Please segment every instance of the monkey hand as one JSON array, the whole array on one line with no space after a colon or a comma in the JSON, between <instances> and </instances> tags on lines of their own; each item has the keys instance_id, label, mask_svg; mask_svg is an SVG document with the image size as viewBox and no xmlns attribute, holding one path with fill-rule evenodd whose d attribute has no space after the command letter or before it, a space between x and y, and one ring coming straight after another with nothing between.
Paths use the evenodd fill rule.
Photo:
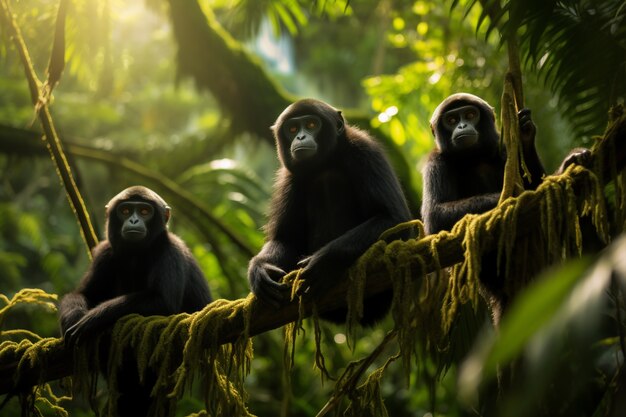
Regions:
<instances>
[{"instance_id":1,"label":"monkey hand","mask_svg":"<svg viewBox=\"0 0 626 417\"><path fill-rule=\"evenodd\" d=\"M97 328L97 318L96 314L91 314L93 309L86 314L77 322L66 330L63 336L66 345L73 346L84 340L94 333Z\"/></svg>"},{"instance_id":2,"label":"monkey hand","mask_svg":"<svg viewBox=\"0 0 626 417\"><path fill-rule=\"evenodd\" d=\"M534 146L535 137L536 133L536 127L531 117L531 110L524 108L518 112L518 116L520 132L520 137L521 143L525 146Z\"/></svg>"},{"instance_id":3,"label":"monkey hand","mask_svg":"<svg viewBox=\"0 0 626 417\"><path fill-rule=\"evenodd\" d=\"M291 293L291 285L279 282L286 272L277 266L267 262L262 262L252 259L248 272L248 277L251 289L257 298L277 308L289 301Z\"/></svg>"},{"instance_id":4,"label":"monkey hand","mask_svg":"<svg viewBox=\"0 0 626 417\"><path fill-rule=\"evenodd\" d=\"M88 309L76 308L70 311L66 311L61 314L60 321L60 325L62 336L66 333L68 329L75 325L86 313Z\"/></svg>"},{"instance_id":5,"label":"monkey hand","mask_svg":"<svg viewBox=\"0 0 626 417\"><path fill-rule=\"evenodd\" d=\"M322 249L310 256L298 262L298 267L303 269L299 276L304 282L300 289L298 295L307 297L316 300L323 296L331 288L336 284L337 271L339 263L332 259L334 258Z\"/></svg>"},{"instance_id":6,"label":"monkey hand","mask_svg":"<svg viewBox=\"0 0 626 417\"><path fill-rule=\"evenodd\" d=\"M570 165L575 164L583 166L589 168L591 164L592 160L592 155L590 150L585 148L579 147L572 150L566 157L559 168L556 173L559 174L563 173Z\"/></svg>"}]
</instances>

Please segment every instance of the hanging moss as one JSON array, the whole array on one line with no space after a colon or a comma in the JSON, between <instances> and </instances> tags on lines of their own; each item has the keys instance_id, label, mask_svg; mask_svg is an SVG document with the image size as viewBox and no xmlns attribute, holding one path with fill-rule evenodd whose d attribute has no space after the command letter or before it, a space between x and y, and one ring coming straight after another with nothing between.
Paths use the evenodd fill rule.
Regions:
<instances>
[{"instance_id":1,"label":"hanging moss","mask_svg":"<svg viewBox=\"0 0 626 417\"><path fill-rule=\"evenodd\" d=\"M391 312L395 325L378 347L368 356L349 365L337 382L331 399L320 415L337 407L344 398L348 398L347 415L387 415L380 392L380 381L388 366L400 359L408 377L415 368L429 385L433 385L442 369L441 365L431 374L426 369L424 355L430 355L438 365L443 363L455 349L452 337L459 325L459 308L477 304L481 255L487 250L498 250L498 266L503 273L505 291L511 296L516 294L538 270L581 253L583 241L579 220L581 216L590 218L599 236L608 240L610 220L611 233L623 232L626 214L626 171L617 169L618 163L613 139L623 137L626 116L620 107L604 137L593 149L594 170L572 165L562 176L548 176L537 190L506 199L495 209L482 215L468 215L449 232L413 239L388 243L381 241L373 245L348 272L348 333L352 341L362 311L367 277L387 277L393 285L394 297ZM150 367L157 371L158 378L153 393L158 407L172 414L177 401L194 380L202 380L207 408L193 415L251 415L247 409L243 381L249 370L253 350L248 335L252 296L234 301L218 300L199 313L162 317L127 316L113 328L109 368L104 371L112 382L122 362L124 349L131 347L141 375ZM59 339L40 339L30 331L10 330L1 332L2 339L24 339L19 341L6 340L0 341L0 363L17 363L16 380L32 368L40 368L39 382L44 381L46 365L41 363L53 351L58 351L62 343ZM77 349L75 361L75 388L83 386L88 394L94 394L99 342L94 343L87 349ZM36 410L42 404L64 414L59 399L46 386L39 386L23 396L25 410ZM299 320L285 328L285 361L287 371L292 366L296 339L301 330L306 304L301 302ZM11 300L0 295L5 304L16 304L16 299L47 305L56 297L37 290L25 290ZM323 374L327 372L321 350L321 332L315 308L313 308L314 328L317 350L315 362ZM400 351L367 377L366 372L394 342ZM218 344L229 331L228 326L244 327L243 333L235 342L224 345ZM613 216L608 218L602 184L610 181L614 184L608 198ZM114 381L109 388L110 395L107 413L114 409L117 394ZM461 259L460 245L462 249L462 261L451 268L442 269L442 260ZM294 285L294 297L299 287L298 270L287 276ZM419 221L397 227L422 227ZM7 307L0 309L0 324L7 311ZM538 210L539 215L528 216L528 210ZM524 228L517 226L523 220ZM241 319L244 323L232 324Z\"/></svg>"},{"instance_id":2,"label":"hanging moss","mask_svg":"<svg viewBox=\"0 0 626 417\"><path fill-rule=\"evenodd\" d=\"M55 338L43 338L31 331L20 329L0 330L0 363L6 363L17 362L17 367L13 377L15 385L19 385L21 376L39 362L41 357L46 357L46 352L57 347L61 342ZM71 398L67 397L62 397L55 395L50 386L44 382L41 375L38 384L24 391L20 391L19 395L22 406L22 414L39 416L43 415L41 410L52 410L57 416L68 416L67 411L60 405ZM41 289L21 289L11 299L0 293L0 301L6 305L0 309L0 328L10 310L21 304L39 305L52 312L57 311L54 302L58 297L54 294L49 294Z\"/></svg>"},{"instance_id":3,"label":"hanging moss","mask_svg":"<svg viewBox=\"0 0 626 417\"><path fill-rule=\"evenodd\" d=\"M607 239L606 211L600 183L591 171L580 166L571 166L563 175L547 178L536 192L529 192L507 199L494 210L480 215L467 215L449 232L443 232L428 239L412 239L407 241L377 242L365 253L349 271L348 302L349 312L347 325L348 333L352 336L362 312L366 278L373 272L389 276L394 289L392 315L395 325L391 336L397 343L400 353L370 374L362 384L357 384L365 372L382 352L381 348L364 358L349 365L336 384L330 401L320 415L324 415L345 397L351 400L345 415L387 416L387 412L380 396L380 379L391 362L401 358L408 379L416 364L421 380L429 384L433 403L436 381L445 367L440 365L434 374L429 374L423 365L426 355L441 363L450 363L449 357L457 354L451 335L459 308L467 303L475 308L480 303L479 280L481 257L486 249L495 246L498 251L499 266L506 271L505 291L512 296L519 291L538 270L572 256L580 255L582 245L579 217L590 215L600 237ZM437 248L441 242L461 236L464 253L463 261L445 270L441 269ZM524 207L540 206L540 216L533 217L534 224L524 223L523 236L518 227ZM428 266L423 253L430 253L432 260ZM387 337L382 344L386 345L390 341ZM436 271L429 274L424 273L430 270Z\"/></svg>"},{"instance_id":4,"label":"hanging moss","mask_svg":"<svg viewBox=\"0 0 626 417\"><path fill-rule=\"evenodd\" d=\"M492 211L478 215L468 215L456 224L452 233L463 235L464 261L453 268L450 282L442 308L444 329L449 329L459 305L469 301L475 303L478 297L480 261L490 236L497 236L498 266L506 279L503 284L505 295L510 298L527 285L529 280L542 269L573 256L579 256L582 250L582 237L579 220L581 216L590 216L598 234L604 241L608 241L608 228L606 208L600 183L593 172L579 165L571 165L563 175L547 177L536 191L522 193L519 197L507 199ZM522 209L539 204L540 217L525 218L523 234L517 229ZM577 188L574 192L574 180Z\"/></svg>"},{"instance_id":5,"label":"hanging moss","mask_svg":"<svg viewBox=\"0 0 626 417\"><path fill-rule=\"evenodd\" d=\"M511 185L507 188L510 195L501 202L495 210L479 215L467 215L455 225L451 233L445 231L426 239L387 243L380 241L373 245L350 270L348 300L348 333L352 335L358 318L362 315L365 280L369 271L384 272L393 283L394 299L392 310L395 327L376 350L366 357L350 364L337 382L330 400L317 416L324 416L346 397L351 401L344 415L357 415L388 416L380 392L380 379L390 363L401 357L408 376L414 367L411 358L415 356L418 369L424 354L429 354L442 362L455 353L452 344L453 323L459 318L457 312L462 305L471 304L475 309L479 301L479 279L481 258L485 250L495 247L498 254L498 268L504 271L504 291L510 298L528 284L528 280L546 267L581 254L583 244L579 217L589 216L599 237L606 243L609 238L609 227L602 184L595 172L602 172L601 162L607 158L597 154L595 171L573 164L561 175L547 177L536 191L523 193L516 197L519 187ZM464 253L463 261L448 269L449 276L441 270L437 248L441 242L461 236ZM618 230L623 230L626 210L626 185L624 171L619 174L614 171L611 179L615 184L616 223ZM392 357L380 368L371 373L363 384L357 385L366 370L382 352L381 347L396 338L401 352ZM507 165L510 181L519 182L520 169L528 176L524 163L519 160ZM539 207L540 216L522 216L526 207ZM434 385L438 372L433 379L426 379L431 387L431 400L434 406ZM623 124L621 112L613 121L613 126ZM519 230L518 224L523 217L525 221L523 230ZM426 264L424 252L430 254L430 264ZM421 377L429 377L421 368ZM436 271L424 276L426 270Z\"/></svg>"},{"instance_id":6,"label":"hanging moss","mask_svg":"<svg viewBox=\"0 0 626 417\"><path fill-rule=\"evenodd\" d=\"M173 417L177 402L196 378L202 382L207 415L229 415L246 416L251 415L247 409L243 383L249 371L252 357L252 344L246 330L234 343L219 344L219 335L225 333L225 326L240 314L246 319L245 328L249 320L250 297L233 301L217 300L206 306L203 310L193 314L184 313L167 317L158 316L148 317L129 315L118 321L110 336L110 343L104 335L104 340L110 344L108 368L102 370L107 376L109 394L104 415L115 416L119 394L117 390L117 373L121 370L124 360L131 351L137 366L140 378L144 379L149 368L156 372L157 380L151 394L154 400L151 409L160 411L166 410ZM76 391L93 398L95 394L94 388L98 373L99 350L103 340L102 336L75 352Z\"/></svg>"}]
</instances>

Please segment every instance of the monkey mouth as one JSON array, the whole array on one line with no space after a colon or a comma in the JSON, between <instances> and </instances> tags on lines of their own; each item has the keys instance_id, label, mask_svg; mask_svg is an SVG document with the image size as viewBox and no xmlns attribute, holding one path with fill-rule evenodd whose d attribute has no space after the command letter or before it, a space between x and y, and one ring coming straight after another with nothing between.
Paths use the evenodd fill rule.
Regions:
<instances>
[{"instance_id":1,"label":"monkey mouth","mask_svg":"<svg viewBox=\"0 0 626 417\"><path fill-rule=\"evenodd\" d=\"M454 142L459 145L464 146L470 146L476 143L478 138L477 135L473 134L462 134L455 137Z\"/></svg>"},{"instance_id":2,"label":"monkey mouth","mask_svg":"<svg viewBox=\"0 0 626 417\"><path fill-rule=\"evenodd\" d=\"M297 147L293 147L292 152L291 152L294 159L302 159L307 158L315 154L316 150L316 148L315 147L305 146L295 146Z\"/></svg>"},{"instance_id":3,"label":"monkey mouth","mask_svg":"<svg viewBox=\"0 0 626 417\"><path fill-rule=\"evenodd\" d=\"M146 231L142 229L134 229L130 228L132 229L126 229L122 231L122 236L123 234L124 239L128 240L135 241L143 239L146 235Z\"/></svg>"},{"instance_id":4,"label":"monkey mouth","mask_svg":"<svg viewBox=\"0 0 626 417\"><path fill-rule=\"evenodd\" d=\"M476 138L477 135L476 134L468 133L464 133L456 136L456 138L461 139L472 138Z\"/></svg>"}]
</instances>

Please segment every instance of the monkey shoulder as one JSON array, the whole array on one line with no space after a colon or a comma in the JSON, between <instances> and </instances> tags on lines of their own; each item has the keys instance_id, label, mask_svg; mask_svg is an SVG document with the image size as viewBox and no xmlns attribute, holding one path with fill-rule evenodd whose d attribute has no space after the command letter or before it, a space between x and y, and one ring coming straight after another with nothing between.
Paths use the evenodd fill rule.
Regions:
<instances>
[{"instance_id":1,"label":"monkey shoulder","mask_svg":"<svg viewBox=\"0 0 626 417\"><path fill-rule=\"evenodd\" d=\"M373 156L375 157L384 156L384 149L381 143L368 132L356 127L351 126L346 131L346 142L349 153L356 157L363 156Z\"/></svg>"},{"instance_id":2,"label":"monkey shoulder","mask_svg":"<svg viewBox=\"0 0 626 417\"><path fill-rule=\"evenodd\" d=\"M92 261L88 270L85 275L85 278L96 273L110 273L110 271L114 266L116 262L113 247L107 239L98 243L92 250Z\"/></svg>"},{"instance_id":3,"label":"monkey shoulder","mask_svg":"<svg viewBox=\"0 0 626 417\"><path fill-rule=\"evenodd\" d=\"M167 257L172 262L179 262L185 269L188 264L197 263L190 249L184 241L177 235L168 231L162 236L163 239L161 249L162 256Z\"/></svg>"},{"instance_id":4,"label":"monkey shoulder","mask_svg":"<svg viewBox=\"0 0 626 417\"><path fill-rule=\"evenodd\" d=\"M499 155L475 155L464 159L456 156L452 157L443 154L437 150L432 150L423 169L423 175L426 186L424 191L439 194L445 194L440 191L446 189L458 198L487 193L496 192L501 189L505 162Z\"/></svg>"},{"instance_id":5,"label":"monkey shoulder","mask_svg":"<svg viewBox=\"0 0 626 417\"><path fill-rule=\"evenodd\" d=\"M179 236L172 232L167 231L164 235L167 241L167 246L175 250L183 252L190 252L185 242Z\"/></svg>"},{"instance_id":6,"label":"monkey shoulder","mask_svg":"<svg viewBox=\"0 0 626 417\"><path fill-rule=\"evenodd\" d=\"M109 240L103 240L98 243L92 250L92 258L95 259L107 257L112 256L113 252L112 246Z\"/></svg>"}]
</instances>

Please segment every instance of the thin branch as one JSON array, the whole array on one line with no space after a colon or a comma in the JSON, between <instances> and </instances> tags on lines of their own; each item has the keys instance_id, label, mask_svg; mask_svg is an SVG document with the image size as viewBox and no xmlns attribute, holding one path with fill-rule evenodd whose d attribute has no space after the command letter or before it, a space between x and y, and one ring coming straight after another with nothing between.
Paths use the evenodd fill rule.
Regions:
<instances>
[{"instance_id":1,"label":"thin branch","mask_svg":"<svg viewBox=\"0 0 626 417\"><path fill-rule=\"evenodd\" d=\"M71 375L73 367L72 355L60 344L40 354L30 369L22 368L16 388L15 379L19 361L14 360L7 363L0 363L0 395L19 388L23 389L33 385ZM299 306L297 302L293 302L279 309L269 307L253 298L249 313L241 309L234 311L226 320L216 338L219 344L232 342L246 333L246 316L250 317L250 322L247 328L247 335L252 336L280 327L299 318ZM432 272L441 267L449 267L462 261L464 257L463 237L446 232L442 232L437 235L430 235L418 241L413 248L415 266L414 270L420 270L419 258L423 259L425 272ZM619 171L626 166L626 114L622 108L614 116L615 122L608 128L603 140L597 143L593 151L594 156L603 155L609 159L597 162L595 166L602 166L604 171L599 175L605 182L611 179L610 173L613 164ZM379 293L392 287L384 260L373 258L368 265L368 275L365 290L365 297ZM317 301L317 308L319 312L329 311L345 305L348 284L348 280L342 280L337 287ZM518 223L522 225L539 216L540 206L538 199L520 208ZM485 233L483 244L485 251L493 248L497 243L497 237ZM312 305L304 305L304 318L311 314ZM573 177L575 191L577 182L584 181L583 177ZM415 243L396 241L388 245L402 245ZM438 255L437 260L432 255L435 250ZM518 227L522 236L524 228ZM535 192L527 191L531 196ZM215 341L205 341L210 344Z\"/></svg>"},{"instance_id":2,"label":"thin branch","mask_svg":"<svg viewBox=\"0 0 626 417\"><path fill-rule=\"evenodd\" d=\"M26 46L14 16L10 8L7 0L0 0L1 16L7 27L22 61L31 94L31 99L38 115L44 134L44 138L51 157L56 166L58 174L65 189L71 207L77 218L83 238L87 246L89 258L91 256L91 250L99 242L93 227L86 207L79 190L76 184L48 108L47 99L40 89L41 83L38 79Z\"/></svg>"},{"instance_id":3,"label":"thin branch","mask_svg":"<svg viewBox=\"0 0 626 417\"><path fill-rule=\"evenodd\" d=\"M125 156L91 146L86 146L70 141L66 141L67 153L75 157L100 162L116 169L120 169L136 175L157 185L160 192L168 193L178 199L178 204L189 207L199 214L198 218L205 218L208 224L217 229L228 238L242 255L252 257L256 252L241 238L216 217L195 197L190 192L186 191L174 181L144 166ZM37 142L36 133L0 125L0 153L12 153L24 155L32 155L37 152L44 152ZM212 245L216 245L216 240L209 230L204 230L200 228L201 232ZM5 130L9 131L6 135Z\"/></svg>"}]
</instances>

